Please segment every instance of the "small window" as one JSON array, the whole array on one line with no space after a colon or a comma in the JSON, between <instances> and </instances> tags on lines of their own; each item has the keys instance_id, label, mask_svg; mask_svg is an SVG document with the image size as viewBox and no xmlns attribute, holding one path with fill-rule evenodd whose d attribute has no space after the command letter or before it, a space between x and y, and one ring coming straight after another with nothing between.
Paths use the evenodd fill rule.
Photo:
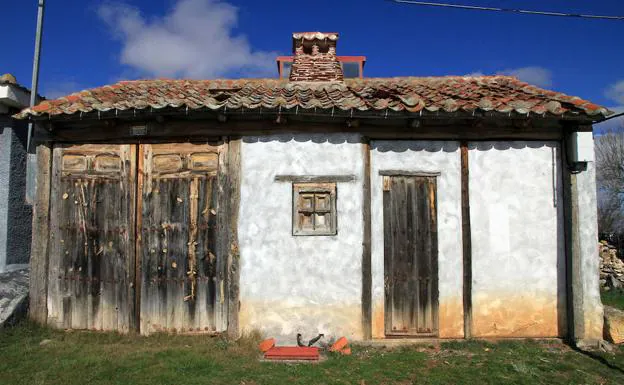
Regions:
<instances>
[{"instance_id":1,"label":"small window","mask_svg":"<svg viewBox=\"0 0 624 385\"><path fill-rule=\"evenodd\" d=\"M293 235L336 235L336 183L293 183Z\"/></svg>"}]
</instances>

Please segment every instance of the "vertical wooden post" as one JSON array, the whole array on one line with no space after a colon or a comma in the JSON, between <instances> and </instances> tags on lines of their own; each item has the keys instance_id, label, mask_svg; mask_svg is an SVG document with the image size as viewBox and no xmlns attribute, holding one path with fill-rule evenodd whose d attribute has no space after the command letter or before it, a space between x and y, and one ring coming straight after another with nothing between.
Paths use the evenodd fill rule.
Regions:
<instances>
[{"instance_id":1,"label":"vertical wooden post","mask_svg":"<svg viewBox=\"0 0 624 385\"><path fill-rule=\"evenodd\" d=\"M228 144L227 137L222 137L219 152L217 182L217 187L216 191L217 197L216 205L217 215L216 224L217 228L215 244L215 252L217 256L216 267L216 272L215 321L216 331L223 332L227 330L228 313L227 276L227 266L229 238L229 213L228 209L229 201L229 193L227 176L228 172L227 166L228 160Z\"/></svg>"},{"instance_id":2,"label":"vertical wooden post","mask_svg":"<svg viewBox=\"0 0 624 385\"><path fill-rule=\"evenodd\" d=\"M579 240L576 232L578 223L578 197L576 193L576 180L568 168L566 148L566 137L561 142L561 155L564 208L563 212L564 222L566 285L566 323L567 331L565 336L569 343L573 343L576 337L583 335L583 324L574 322L576 316L582 317L582 297L578 297L581 301L574 300L576 294L574 282L578 282L578 274L576 280L573 273L579 272L579 261L572 258L575 252L578 253L579 245Z\"/></svg>"},{"instance_id":3,"label":"vertical wooden post","mask_svg":"<svg viewBox=\"0 0 624 385\"><path fill-rule=\"evenodd\" d=\"M462 141L460 145L461 159L461 196L462 218L462 236L463 258L463 299L464 321L464 337L468 339L472 337L472 259L471 238L470 215L469 186L469 170L468 145L468 141Z\"/></svg>"},{"instance_id":4,"label":"vertical wooden post","mask_svg":"<svg viewBox=\"0 0 624 385\"><path fill-rule=\"evenodd\" d=\"M48 254L49 226L50 195L52 159L50 145L46 143L42 143L37 146L36 150L37 164L36 187L36 199L34 203L31 246L29 292L29 315L32 320L43 325L47 324L47 300L48 266L49 258Z\"/></svg>"},{"instance_id":5,"label":"vertical wooden post","mask_svg":"<svg viewBox=\"0 0 624 385\"><path fill-rule=\"evenodd\" d=\"M564 135L562 146L563 179L564 191L564 213L566 253L567 317L567 336L569 341L579 345L591 345L596 346L603 337L603 307L600 300L599 283L599 260L597 244L598 240L595 175L595 165L591 162L572 163L567 159L566 148L567 136ZM566 127L564 133L580 130L585 131L592 128L588 127L570 125Z\"/></svg>"},{"instance_id":6,"label":"vertical wooden post","mask_svg":"<svg viewBox=\"0 0 624 385\"><path fill-rule=\"evenodd\" d=\"M362 207L363 225L362 270L362 322L363 338L367 340L372 338L372 281L371 258L371 197L370 164L370 142L368 138L363 138L362 143L362 154L364 170L363 171L363 198Z\"/></svg>"},{"instance_id":7,"label":"vertical wooden post","mask_svg":"<svg viewBox=\"0 0 624 385\"><path fill-rule=\"evenodd\" d=\"M228 199L229 227L228 229L229 239L227 254L228 312L228 320L227 333L229 337L236 338L239 336L239 316L240 300L239 296L240 290L239 284L240 278L240 254L238 244L238 221L240 197L241 177L241 138L229 138L228 159L227 165L228 171L227 179L229 196L223 198Z\"/></svg>"}]
</instances>

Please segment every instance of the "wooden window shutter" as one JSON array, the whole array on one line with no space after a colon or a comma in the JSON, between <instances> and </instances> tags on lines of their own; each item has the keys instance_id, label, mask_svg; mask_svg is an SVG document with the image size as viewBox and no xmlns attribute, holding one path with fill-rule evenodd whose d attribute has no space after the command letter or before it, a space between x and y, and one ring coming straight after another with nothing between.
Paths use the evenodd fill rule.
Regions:
<instances>
[{"instance_id":1,"label":"wooden window shutter","mask_svg":"<svg viewBox=\"0 0 624 385\"><path fill-rule=\"evenodd\" d=\"M336 183L293 183L293 235L337 235L336 216Z\"/></svg>"}]
</instances>

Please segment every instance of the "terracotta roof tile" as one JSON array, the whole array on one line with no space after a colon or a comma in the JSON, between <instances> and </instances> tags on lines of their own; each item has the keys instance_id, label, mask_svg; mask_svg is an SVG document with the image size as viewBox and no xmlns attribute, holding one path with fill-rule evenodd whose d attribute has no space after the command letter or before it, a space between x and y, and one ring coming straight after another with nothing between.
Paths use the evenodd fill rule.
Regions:
<instances>
[{"instance_id":1,"label":"terracotta roof tile","mask_svg":"<svg viewBox=\"0 0 624 385\"><path fill-rule=\"evenodd\" d=\"M152 108L156 110L167 107L193 110L202 109L216 110L257 109L316 109L314 108L365 111L380 111L387 110L410 113L417 113L423 110L432 112L477 111L489 111L527 113L560 115L565 113L588 117L605 116L612 113L605 108L579 98L536 87L507 76L457 77L416 77L348 79L341 81L317 82L291 82L287 80L267 79L207 80L147 80L123 81L116 84L87 90L54 100L49 100L19 113L15 117L20 118L44 116L50 118L94 111L103 111Z\"/></svg>"}]
</instances>

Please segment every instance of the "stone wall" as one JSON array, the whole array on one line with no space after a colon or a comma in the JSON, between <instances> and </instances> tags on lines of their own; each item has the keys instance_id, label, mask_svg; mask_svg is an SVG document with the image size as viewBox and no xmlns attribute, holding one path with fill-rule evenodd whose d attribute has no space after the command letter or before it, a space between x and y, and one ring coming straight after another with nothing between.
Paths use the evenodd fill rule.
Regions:
<instances>
[{"instance_id":1,"label":"stone wall","mask_svg":"<svg viewBox=\"0 0 624 385\"><path fill-rule=\"evenodd\" d=\"M607 290L614 288L624 288L624 262L618 256L617 248L609 244L605 241L601 241L598 246L600 258L600 283L601 287Z\"/></svg>"},{"instance_id":2,"label":"stone wall","mask_svg":"<svg viewBox=\"0 0 624 385\"><path fill-rule=\"evenodd\" d=\"M31 235L31 229L32 207L25 202L26 176L25 125L8 121L0 127L0 272L5 271L8 265L27 264L29 260Z\"/></svg>"}]
</instances>

